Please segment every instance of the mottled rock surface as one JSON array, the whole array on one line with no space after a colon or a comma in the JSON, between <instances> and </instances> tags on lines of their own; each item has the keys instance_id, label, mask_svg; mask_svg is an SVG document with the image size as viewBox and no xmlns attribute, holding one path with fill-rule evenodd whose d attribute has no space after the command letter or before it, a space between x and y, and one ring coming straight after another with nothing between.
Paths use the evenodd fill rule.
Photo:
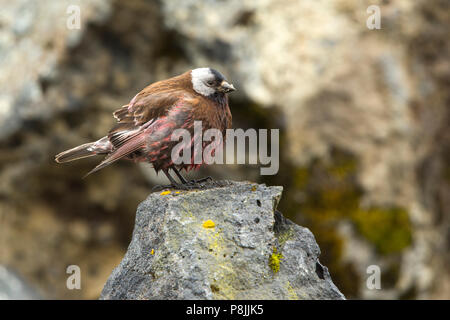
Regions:
<instances>
[{"instance_id":1,"label":"mottled rock surface","mask_svg":"<svg viewBox=\"0 0 450 320\"><path fill-rule=\"evenodd\" d=\"M153 193L138 207L132 241L124 258L118 267L114 269L103 290L101 299L345 299L333 283L327 268L319 263L320 250L312 233L307 229L297 225L286 219L276 209L283 187L272 187L244 182L227 182L224 186L195 191L166 191Z\"/></svg>"}]
</instances>

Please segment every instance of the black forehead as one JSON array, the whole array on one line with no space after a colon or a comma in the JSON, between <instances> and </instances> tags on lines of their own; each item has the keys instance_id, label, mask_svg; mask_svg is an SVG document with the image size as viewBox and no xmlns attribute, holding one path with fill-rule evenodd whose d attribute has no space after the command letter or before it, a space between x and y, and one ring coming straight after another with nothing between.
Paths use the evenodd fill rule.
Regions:
<instances>
[{"instance_id":1,"label":"black forehead","mask_svg":"<svg viewBox=\"0 0 450 320\"><path fill-rule=\"evenodd\" d=\"M214 69L210 68L211 73L213 74L215 79L220 81L225 80L225 78L221 73Z\"/></svg>"}]
</instances>

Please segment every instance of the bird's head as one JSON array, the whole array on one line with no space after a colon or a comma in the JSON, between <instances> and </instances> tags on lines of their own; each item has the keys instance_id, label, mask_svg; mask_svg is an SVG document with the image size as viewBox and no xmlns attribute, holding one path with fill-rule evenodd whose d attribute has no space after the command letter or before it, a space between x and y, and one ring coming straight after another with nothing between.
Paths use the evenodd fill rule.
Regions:
<instances>
[{"instance_id":1,"label":"bird's head","mask_svg":"<svg viewBox=\"0 0 450 320\"><path fill-rule=\"evenodd\" d=\"M232 84L228 83L223 75L219 72L211 68L198 68L191 71L191 75L193 88L196 92L204 96L209 96L213 95L217 93L228 93L236 90Z\"/></svg>"}]
</instances>

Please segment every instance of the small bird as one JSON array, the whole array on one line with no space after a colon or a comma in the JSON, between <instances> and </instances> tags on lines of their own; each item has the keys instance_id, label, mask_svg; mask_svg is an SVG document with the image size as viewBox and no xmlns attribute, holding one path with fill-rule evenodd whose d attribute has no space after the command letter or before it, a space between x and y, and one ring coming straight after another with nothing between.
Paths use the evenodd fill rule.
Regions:
<instances>
[{"instance_id":1,"label":"small bird","mask_svg":"<svg viewBox=\"0 0 450 320\"><path fill-rule=\"evenodd\" d=\"M179 187L190 183L181 175L180 170L198 169L203 163L195 164L193 160L189 163L175 164L171 158L171 151L179 141L172 141L171 136L175 129L187 129L192 138L190 144L192 159L194 159L194 121L202 121L202 132L214 128L219 130L224 138L226 130L231 128L232 118L228 102L228 93L235 90L234 86L228 82L221 73L211 68L197 68L171 78L151 84L138 93L129 103L112 113L117 122L107 135L96 141L84 144L61 153L55 156L55 161L59 163L67 162L96 155L106 155L105 159L85 176L103 168L122 158L139 162L149 162L157 172L162 170L174 187ZM181 183L177 183L175 179L169 173L170 168L177 175ZM202 150L206 145L202 143Z\"/></svg>"}]
</instances>

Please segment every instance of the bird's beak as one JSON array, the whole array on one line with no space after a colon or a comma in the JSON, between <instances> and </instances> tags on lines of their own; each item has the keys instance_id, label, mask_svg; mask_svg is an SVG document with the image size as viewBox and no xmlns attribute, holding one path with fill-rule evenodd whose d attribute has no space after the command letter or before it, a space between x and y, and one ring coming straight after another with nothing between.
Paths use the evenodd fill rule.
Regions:
<instances>
[{"instance_id":1,"label":"bird's beak","mask_svg":"<svg viewBox=\"0 0 450 320\"><path fill-rule=\"evenodd\" d=\"M226 81L224 81L226 80L222 81L221 86L220 84L219 90L225 93L231 92L236 90L234 86Z\"/></svg>"}]
</instances>

